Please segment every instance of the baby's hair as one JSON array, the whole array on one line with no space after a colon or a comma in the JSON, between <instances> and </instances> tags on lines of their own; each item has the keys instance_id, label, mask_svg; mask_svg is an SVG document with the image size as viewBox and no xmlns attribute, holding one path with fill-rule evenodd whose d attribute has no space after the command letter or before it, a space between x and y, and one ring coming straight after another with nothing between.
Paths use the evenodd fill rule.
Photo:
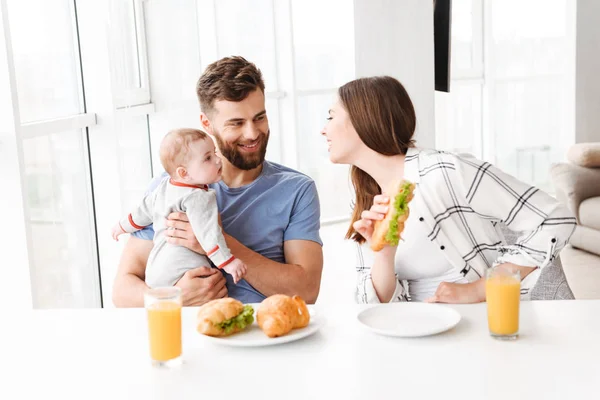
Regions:
<instances>
[{"instance_id":1,"label":"baby's hair","mask_svg":"<svg viewBox=\"0 0 600 400\"><path fill-rule=\"evenodd\" d=\"M201 130L189 128L180 128L169 131L162 140L160 148L160 159L164 169L173 178L177 169L179 166L186 166L190 159L190 144L199 140L204 140L208 138L207 134Z\"/></svg>"}]
</instances>

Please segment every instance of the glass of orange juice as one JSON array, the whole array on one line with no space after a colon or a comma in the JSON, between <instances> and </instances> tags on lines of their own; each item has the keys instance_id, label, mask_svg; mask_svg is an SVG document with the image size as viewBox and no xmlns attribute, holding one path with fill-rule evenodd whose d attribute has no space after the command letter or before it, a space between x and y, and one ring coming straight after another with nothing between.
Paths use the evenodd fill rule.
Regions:
<instances>
[{"instance_id":1,"label":"glass of orange juice","mask_svg":"<svg viewBox=\"0 0 600 400\"><path fill-rule=\"evenodd\" d=\"M182 348L182 329L181 314L182 302L181 289L177 287L163 287L150 289L144 294L144 301L147 312L150 353L153 365L163 367L171 367L181 364Z\"/></svg>"},{"instance_id":2,"label":"glass of orange juice","mask_svg":"<svg viewBox=\"0 0 600 400\"><path fill-rule=\"evenodd\" d=\"M519 328L520 288L521 281L519 270L504 266L500 265L488 269L486 276L486 295L489 331L492 336L499 339L512 340L518 338Z\"/></svg>"}]
</instances>

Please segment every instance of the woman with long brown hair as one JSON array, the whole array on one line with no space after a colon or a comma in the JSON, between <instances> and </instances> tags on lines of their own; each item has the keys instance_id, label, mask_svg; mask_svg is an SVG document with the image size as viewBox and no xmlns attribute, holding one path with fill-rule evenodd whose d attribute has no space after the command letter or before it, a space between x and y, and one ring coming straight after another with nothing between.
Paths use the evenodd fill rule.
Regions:
<instances>
[{"instance_id":1,"label":"woman with long brown hair","mask_svg":"<svg viewBox=\"0 0 600 400\"><path fill-rule=\"evenodd\" d=\"M485 301L484 271L495 265L519 269L522 280L522 298L527 299L543 268L552 262L568 241L575 227L575 219L571 212L547 194L499 170L492 165L472 157L416 147L413 137L416 126L416 115L410 98L403 85L391 76L356 79L339 88L337 100L329 111L329 121L321 133L327 138L331 162L351 165L351 178L356 196L351 222L346 237L358 243L358 263L357 302L370 303L408 300L455 303L471 303ZM399 246L386 246L382 251L372 252L367 245L373 232L374 221L383 219L389 205L389 197L381 190L397 179L405 179L415 184L414 197L410 204L410 213ZM500 229L502 225L521 234L516 243L508 245Z\"/></svg>"}]
</instances>

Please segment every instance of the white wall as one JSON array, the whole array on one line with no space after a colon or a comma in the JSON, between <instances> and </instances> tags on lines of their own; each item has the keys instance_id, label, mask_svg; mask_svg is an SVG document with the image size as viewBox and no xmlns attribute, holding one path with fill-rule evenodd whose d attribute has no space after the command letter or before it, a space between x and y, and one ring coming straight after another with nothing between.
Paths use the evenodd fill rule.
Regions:
<instances>
[{"instance_id":1,"label":"white wall","mask_svg":"<svg viewBox=\"0 0 600 400\"><path fill-rule=\"evenodd\" d=\"M576 75L576 142L600 142L600 0L578 0L577 4Z\"/></svg>"},{"instance_id":2,"label":"white wall","mask_svg":"<svg viewBox=\"0 0 600 400\"><path fill-rule=\"evenodd\" d=\"M435 147L434 92L433 1L424 0L354 0L356 73L357 77L363 77L377 75L390 75L402 82L412 99L417 115L417 144L422 147Z\"/></svg>"}]
</instances>

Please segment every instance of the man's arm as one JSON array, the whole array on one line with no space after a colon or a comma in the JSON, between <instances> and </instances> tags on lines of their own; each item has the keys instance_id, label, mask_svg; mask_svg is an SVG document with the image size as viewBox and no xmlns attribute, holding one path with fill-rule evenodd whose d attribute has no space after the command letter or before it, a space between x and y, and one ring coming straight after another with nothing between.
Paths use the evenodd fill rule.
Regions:
<instances>
[{"instance_id":1,"label":"man's arm","mask_svg":"<svg viewBox=\"0 0 600 400\"><path fill-rule=\"evenodd\" d=\"M124 247L119 264L117 273L114 281L112 297L113 302L116 307L143 307L144 303L143 296L144 292L149 287L144 283L146 266L149 255L153 247L153 241L146 240L131 236Z\"/></svg>"},{"instance_id":2,"label":"man's arm","mask_svg":"<svg viewBox=\"0 0 600 400\"><path fill-rule=\"evenodd\" d=\"M318 232L320 228L320 210L318 196L314 182L310 181L305 186L299 195L287 228L284 234L283 244L285 263L280 263L269 259L251 250L235 239L225 233L226 242L232 254L243 261L247 266L247 271L245 279L259 291L267 296L277 293L291 295L300 295L307 303L314 303L318 296L323 265L323 255ZM205 254L190 226L186 213L171 213L165 224L169 227L175 228L166 232L168 243L183 246L201 254Z\"/></svg>"},{"instance_id":3,"label":"man's arm","mask_svg":"<svg viewBox=\"0 0 600 400\"><path fill-rule=\"evenodd\" d=\"M153 241L131 236L126 244L122 254L113 288L113 303L118 307L144 307L144 293L148 288L144 281L147 261L153 246ZM188 271L184 275L175 285L182 289L182 301L184 306L197 306L213 299L221 298L227 296L226 280L218 270L206 267L199 267Z\"/></svg>"},{"instance_id":4,"label":"man's arm","mask_svg":"<svg viewBox=\"0 0 600 400\"><path fill-rule=\"evenodd\" d=\"M266 296L276 294L299 295L308 303L314 303L319 293L323 262L323 254L321 244L306 240L289 240L284 242L284 257L288 263L279 263L263 256L251 250L231 236L224 233L227 245L234 256L244 261L247 266L247 272L245 278L250 284ZM198 242L185 213L171 213L166 225L175 229L167 231L167 241L172 244L186 247L200 254L205 254L204 250Z\"/></svg>"},{"instance_id":5,"label":"man's arm","mask_svg":"<svg viewBox=\"0 0 600 400\"><path fill-rule=\"evenodd\" d=\"M234 238L226 234L225 236L228 246L233 254L247 265L247 272L245 278L251 285L266 296L276 294L299 295L308 303L315 303L319 294L323 262L323 254L321 245L315 242L306 240L291 240L284 242L284 255L287 263L279 263L269 259L249 249Z\"/></svg>"}]
</instances>

